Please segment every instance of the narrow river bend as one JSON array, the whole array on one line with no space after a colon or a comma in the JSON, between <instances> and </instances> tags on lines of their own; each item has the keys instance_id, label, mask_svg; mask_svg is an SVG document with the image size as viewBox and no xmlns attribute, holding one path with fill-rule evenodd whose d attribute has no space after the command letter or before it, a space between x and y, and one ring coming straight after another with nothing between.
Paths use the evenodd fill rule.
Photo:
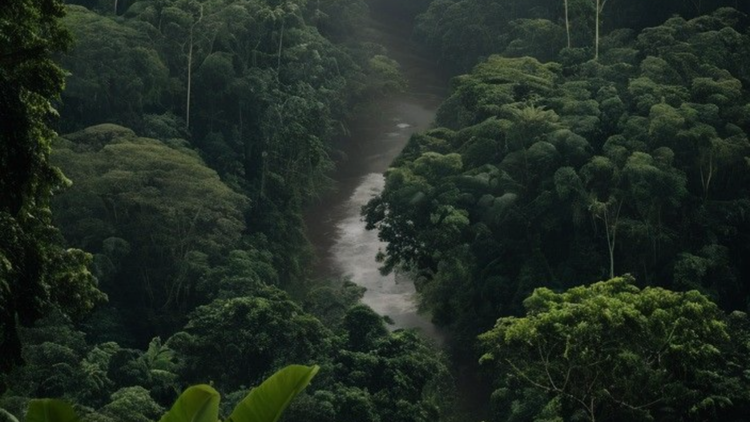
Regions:
<instances>
[{"instance_id":1,"label":"narrow river bend","mask_svg":"<svg viewBox=\"0 0 750 422\"><path fill-rule=\"evenodd\" d=\"M442 336L428 318L417 313L415 288L412 281L402 275L382 276L378 270L380 265L375 259L378 250L385 246L378 238L377 232L365 230L365 224L360 215L361 207L382 190L384 185L384 173L403 148L412 133L426 130L433 122L436 111L444 97L448 79L438 71L436 65L424 57L410 40L411 24L384 16L375 16L372 26L376 41L388 48L388 55L399 63L408 83L407 91L378 101L349 124L350 133L344 151L347 156L333 176L337 184L337 191L323 199L320 205L311 208L307 213L308 236L315 248L319 261L315 271L317 277L350 277L353 282L367 289L362 301L377 312L391 318L394 323L392 328L419 328L427 337L442 343Z\"/></svg>"}]
</instances>

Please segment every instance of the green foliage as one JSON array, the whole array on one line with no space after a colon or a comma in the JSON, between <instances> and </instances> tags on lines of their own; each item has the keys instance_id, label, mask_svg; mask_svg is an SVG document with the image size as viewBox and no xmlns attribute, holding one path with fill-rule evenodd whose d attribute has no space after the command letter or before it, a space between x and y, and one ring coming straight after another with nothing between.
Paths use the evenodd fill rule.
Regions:
<instances>
[{"instance_id":1,"label":"green foliage","mask_svg":"<svg viewBox=\"0 0 750 422\"><path fill-rule=\"evenodd\" d=\"M316 303L307 304L326 318L324 325L274 286L304 280L310 256L301 215L302 208L329 186L331 139L347 131L344 123L358 100L404 89L398 64L387 56L383 47L351 37L362 35L367 11L361 0L267 2L251 0L88 1L71 1L64 22L74 37L73 49L59 60L69 69L60 127L71 132L56 141L54 159L73 179L69 191L54 193L56 218L68 243L94 253L59 249L47 206L51 187L70 183L46 162L53 133L45 128L27 136L39 144L4 141L2 192L16 207L7 219L0 213L4 236L0 242L0 303L7 321L29 323L54 306L79 320L102 296L92 287L97 279L113 301L79 325L63 316L21 330L27 365L11 371L12 387L0 399L2 405L17 413L33 396L58 395L75 404L88 422L155 421L185 383L208 379L236 402L251 385L290 361L323 361L321 387L303 399L320 416L343 422L357 415L370 420L436 420L447 405L441 394L451 388L443 357L413 333L389 333L380 317L362 306L349 310L361 295L361 289L350 283L338 288L320 288ZM6 126L24 128L46 122L64 77L60 69L28 66L11 74L0 70L2 107L24 105L14 79L46 78L51 88L33 107L35 121L27 126L22 113L1 114ZM40 35L58 38L40 42L36 64L47 65L46 54L69 42L59 20L50 18ZM425 173L458 172L461 159L454 154L423 161ZM22 47L26 41L12 38L34 25L5 33L14 17L1 20L0 42ZM41 163L40 178L23 179L27 154ZM2 48L1 64L16 62L15 50ZM290 394L279 399L267 422L274 422ZM14 220L17 214L37 224L32 232ZM462 224L461 214L447 215L446 224ZM18 277L19 268L40 270L28 277ZM42 5L52 5L57 18L63 7L49 0ZM20 186L44 195L25 197ZM251 398L275 388L254 389ZM296 395L312 374L291 390ZM45 284L27 283L40 274ZM15 260L29 251L22 266ZM37 265L49 257L52 265Z\"/></svg>"},{"instance_id":2,"label":"green foliage","mask_svg":"<svg viewBox=\"0 0 750 422\"><path fill-rule=\"evenodd\" d=\"M316 286L310 286L302 303L306 311L314 315L327 327L335 327L342 324L344 317L348 310L358 302L364 294L365 288L358 285L348 279L339 282L332 280L324 280L324 282Z\"/></svg>"},{"instance_id":3,"label":"green foliage","mask_svg":"<svg viewBox=\"0 0 750 422\"><path fill-rule=\"evenodd\" d=\"M110 17L105 17L79 6L69 6L63 23L73 33L74 47L69 55L64 56L61 65L71 73L63 96L64 104L62 112L65 127L81 127L106 121L114 115L120 123L130 124L138 121L144 112L157 106L165 95L164 89L168 84L168 69L159 57L147 34L134 27L122 25Z\"/></svg>"},{"instance_id":4,"label":"green foliage","mask_svg":"<svg viewBox=\"0 0 750 422\"><path fill-rule=\"evenodd\" d=\"M6 376L14 382L1 404L15 411L31 397L60 394L81 406L88 421L154 421L185 383L209 379L237 403L247 387L290 361L321 362L320 384L288 409L291 421L429 421L445 418L452 386L443 357L411 331L388 332L381 317L364 306L352 306L362 291L351 285L316 288L306 299L306 312L275 286L304 280L310 256L300 211L330 185L332 138L346 132L344 121L357 100L404 88L398 67L382 47L360 42L368 8L362 0L280 1L246 0L120 0L111 16L70 5L65 20L77 44L61 61L71 71L62 101L63 129L80 130L59 140L55 158L74 181L68 193L55 193L56 218L69 242L94 254L63 248L48 209L52 189L69 183L47 160L53 132L47 128L64 76L47 55L64 49L70 40L59 19L64 9L54 0L33 4L14 0L0 11L0 117L4 128L0 158L0 329L4 371L24 357L28 365ZM436 0L418 20L418 34L448 67L475 70L454 80L454 90L439 112L436 128L414 137L388 174L386 190L366 207L368 227L377 227L388 244L382 255L384 270L413 269L423 305L439 323L452 326L463 351L500 316L523 313L522 300L534 290L526 318L509 319L485 336L507 359L498 367L501 386L493 396L496 420L642 419L731 420L747 408L747 317L738 313L726 319L702 294L635 288L617 280L560 294L554 291L630 271L646 284L700 290L728 309L746 309L750 297L748 256L748 93L750 52L746 16L729 8L702 15L725 1L601 2L578 0ZM63 316L20 331L23 353L17 338L16 322L28 325L55 307L78 321L104 297L95 288L97 279L114 300L86 323L87 338ZM415 12L429 2L370 2L374 9ZM210 399L208 419L218 420L218 390L203 386ZM273 422L291 397L281 394L266 415ZM72 2L111 14L111 2L82 0ZM137 137L131 129L101 122L124 124L154 139ZM275 388L254 389L248 400ZM534 344L549 352L536 360ZM576 373L570 384L555 377Z\"/></svg>"},{"instance_id":5,"label":"green foliage","mask_svg":"<svg viewBox=\"0 0 750 422\"><path fill-rule=\"evenodd\" d=\"M701 19L695 23L703 28L734 25L742 19L737 13L727 12L715 17L701 16L720 7L736 7L746 13L750 10L747 5L729 0L705 0L697 2L686 2L678 0L666 0L656 4L643 0L616 2L588 0L528 0L433 0L424 12L417 17L415 34L425 44L432 49L443 64L460 72L468 71L476 64L493 54L503 53L511 56L528 55L544 61L556 60L582 63L595 58L598 43L598 60L605 62L612 59L600 51L604 48L612 47L611 41L598 35L614 33L620 28L645 29L650 31L651 47L658 48L665 39L673 34L674 28L651 29L676 14L689 18Z\"/></svg>"},{"instance_id":6,"label":"green foliage","mask_svg":"<svg viewBox=\"0 0 750 422\"><path fill-rule=\"evenodd\" d=\"M18 419L14 416L5 410L1 408L0 409L0 419L4 422L18 422Z\"/></svg>"},{"instance_id":7,"label":"green foliage","mask_svg":"<svg viewBox=\"0 0 750 422\"><path fill-rule=\"evenodd\" d=\"M399 65L395 60L383 55L375 55L370 59L369 64L371 72L371 88L375 93L380 94L403 91L406 87L406 82L400 72Z\"/></svg>"},{"instance_id":8,"label":"green foliage","mask_svg":"<svg viewBox=\"0 0 750 422\"><path fill-rule=\"evenodd\" d=\"M415 272L422 305L438 323L450 326L462 345L470 345L475 334L490 329L497 317L522 312L521 301L537 287L561 289L629 272L647 285L656 284L674 289L698 289L715 299L724 310L748 309L750 289L744 281L750 269L741 257L747 254L748 221L744 216L747 209L750 147L741 111L748 97L743 67L747 60L733 55L740 37L747 42L746 24L735 10L722 9L691 21L673 17L662 25L640 31L615 31L601 40L599 61L594 62L570 49L560 62L542 63L531 57L511 58L491 55L470 73L453 79L453 90L438 112L436 128L414 136L386 175L386 189L363 209L369 228L377 228L386 245L381 256L385 272L399 267ZM470 7L469 2L436 1L424 19L437 11L447 16ZM494 5L481 12L489 16Z\"/></svg>"},{"instance_id":9,"label":"green foliage","mask_svg":"<svg viewBox=\"0 0 750 422\"><path fill-rule=\"evenodd\" d=\"M563 27L549 20L543 19L519 19L509 22L509 34L505 36L513 41L508 42L504 55L511 57L515 57L528 56L536 58L543 62L547 62L556 58L557 54L564 45L565 32ZM542 44L536 40L540 37L546 41Z\"/></svg>"},{"instance_id":10,"label":"green foliage","mask_svg":"<svg viewBox=\"0 0 750 422\"><path fill-rule=\"evenodd\" d=\"M455 83L456 87L453 92L440 107L437 117L442 125L455 130L478 124L493 116L512 113L512 109L501 109L502 104L520 103L540 97L549 95L555 79L555 75L559 68L556 64L543 64L531 57L511 58L492 56L485 62L477 66L472 74L458 77Z\"/></svg>"},{"instance_id":11,"label":"green foliage","mask_svg":"<svg viewBox=\"0 0 750 422\"><path fill-rule=\"evenodd\" d=\"M235 409L227 420L237 422L276 422L294 397L306 387L319 370L319 366L290 365L278 371L253 390ZM220 394L209 385L195 385L182 392L169 411L161 417L160 422L180 422L184 421L205 422L213 422L218 421ZM115 392L112 397L112 402L101 410L103 416L109 416L114 420L122 420L128 422L143 422L154 420L154 411L161 413L161 408L148 396L148 391L140 387L130 387ZM29 422L76 422L80 420L71 405L61 400L49 399L34 399L29 402L28 409L24 421ZM3 414L12 420L16 418L3 410Z\"/></svg>"},{"instance_id":12,"label":"green foliage","mask_svg":"<svg viewBox=\"0 0 750 422\"><path fill-rule=\"evenodd\" d=\"M196 291L196 279L207 270L202 262L216 260L238 243L244 226L243 213L248 203L247 199L226 187L215 172L207 168L194 152L183 147L171 147L157 140L138 137L130 130L115 125L99 125L71 135L59 141L54 159L75 181L70 190L54 198L57 217L69 242L96 253L98 275L105 283L106 290L114 296L116 305L137 302L145 303L145 307L132 310L146 315L145 324L160 324L164 327L175 323L158 314L164 309L177 312L166 317L178 320L189 304L202 300Z\"/></svg>"},{"instance_id":13,"label":"green foliage","mask_svg":"<svg viewBox=\"0 0 750 422\"><path fill-rule=\"evenodd\" d=\"M712 420L742 394L716 381L728 375L735 363L720 358L730 348L730 330L724 314L709 299L695 291L677 293L658 288L637 289L629 278L617 278L588 286L576 287L560 294L545 288L536 289L524 303L526 317L501 317L493 329L480 337L485 353L483 362L494 364L502 386L524 385L557 402L555 414L567 420L580 411L584 420L660 420L671 418L686 420ZM527 400L523 395L510 393L517 400Z\"/></svg>"},{"instance_id":14,"label":"green foliage","mask_svg":"<svg viewBox=\"0 0 750 422\"><path fill-rule=\"evenodd\" d=\"M471 68L477 59L498 51L497 45L503 29L497 22L511 20L521 17L515 14L514 4L500 4L494 1L467 1L439 0L430 2L429 7L425 13L417 17L417 25L416 32L419 38L436 51L439 58L460 70L465 70ZM510 10L511 14L507 17L506 10Z\"/></svg>"},{"instance_id":15,"label":"green foliage","mask_svg":"<svg viewBox=\"0 0 750 422\"><path fill-rule=\"evenodd\" d=\"M64 85L64 72L52 60L51 55L68 47L71 38L58 19L64 14L63 4L56 0L46 0L41 2L7 1L0 10L0 124L3 128L0 138L0 232L0 346L3 350L0 360L0 373L4 373L21 361L21 346L18 340L17 323L28 325L56 307L78 317L106 298L96 288L96 283L86 265L90 257L84 252L62 248L57 230L51 223L49 206L52 190L65 185L67 181L60 171L49 163L50 143L55 134L47 124L57 115L52 103L57 99ZM0 380L0 390L4 389L4 380Z\"/></svg>"},{"instance_id":16,"label":"green foliage","mask_svg":"<svg viewBox=\"0 0 750 422\"><path fill-rule=\"evenodd\" d=\"M177 400L169 411L161 417L160 422L180 422L184 421L207 422L214 422L218 420L220 395L218 392L208 385L196 385L184 390Z\"/></svg>"},{"instance_id":17,"label":"green foliage","mask_svg":"<svg viewBox=\"0 0 750 422\"><path fill-rule=\"evenodd\" d=\"M356 351L363 351L370 350L378 341L387 336L387 331L383 323L383 318L368 307L361 305L356 305L348 310L344 318L344 328L348 334L348 349Z\"/></svg>"},{"instance_id":18,"label":"green foliage","mask_svg":"<svg viewBox=\"0 0 750 422\"><path fill-rule=\"evenodd\" d=\"M155 420L163 411L163 408L156 403L150 395L148 390L140 386L134 386L132 387L126 387L116 391L111 395L110 402L99 410L100 414L115 421L132 422L147 422Z\"/></svg>"},{"instance_id":19,"label":"green foliage","mask_svg":"<svg viewBox=\"0 0 750 422\"><path fill-rule=\"evenodd\" d=\"M67 393L72 393L76 390L75 386L79 377L79 363L84 357L86 353L86 346L84 334L72 328L69 318L58 312L54 312L38 321L33 328L22 328L19 333L24 346L22 357L27 367L16 368L8 375L14 381L9 393L26 397L63 397Z\"/></svg>"},{"instance_id":20,"label":"green foliage","mask_svg":"<svg viewBox=\"0 0 750 422\"><path fill-rule=\"evenodd\" d=\"M280 283L287 284L304 278L311 257L300 216L303 206L330 186L328 174L332 168L331 139L346 131L344 123L357 101L402 88L403 84L397 64L385 55L384 48L363 42L363 30L368 11L363 0L339 0L270 2L259 0L190 0L144 1L121 0L113 17L111 3L81 0L70 6L65 22L76 39L70 54L61 59L70 72L62 107L63 127L71 132L105 122L119 123L170 145L185 144L200 151L208 166L216 170L225 183L250 198L254 204L246 216L248 231L255 236L253 248L269 252Z\"/></svg>"},{"instance_id":21,"label":"green foliage","mask_svg":"<svg viewBox=\"0 0 750 422\"><path fill-rule=\"evenodd\" d=\"M222 408L226 415L247 395L246 383L258 383L277 368L295 360L317 360L323 363L318 383L311 392L289 408L289 420L310 420L313 414L338 422L345 422L364 409L372 420L434 420L451 411L452 381L445 360L434 347L412 332L402 331L388 333L382 317L359 305L347 313L349 323L333 334L277 290L267 288L250 297L216 301L208 306L199 308L184 331L176 334L165 344L154 338L146 351L124 348L112 342L93 345L86 344L82 333L71 329L69 322L55 320L22 332L27 349L27 366L15 370L11 375L16 382L11 390L0 399L0 405L18 414L31 396L56 395L82 406L83 420L102 422L121 419L136 422L158 419L164 407L174 402L180 386L195 379L211 379L214 386L224 394L226 406ZM367 328L355 323L367 320Z\"/></svg>"},{"instance_id":22,"label":"green foliage","mask_svg":"<svg viewBox=\"0 0 750 422\"><path fill-rule=\"evenodd\" d=\"M227 420L233 422L276 422L295 396L299 394L310 382L320 369L317 365L309 367L298 365L290 365L279 371L267 379L259 386L251 390L250 394L239 403Z\"/></svg>"},{"instance_id":23,"label":"green foliage","mask_svg":"<svg viewBox=\"0 0 750 422\"><path fill-rule=\"evenodd\" d=\"M172 401L178 388L174 351L163 345L158 338L153 339L145 352L137 350L124 348L113 342L88 345L83 333L74 329L68 319L59 314L54 314L39 321L34 327L21 330L21 339L25 345L23 355L26 365L15 369L8 375L14 382L4 398L11 403L15 400L26 401L28 397L52 396L64 398L72 402L100 410L99 415L111 415L117 419L128 409L128 418L135 420L151 419L160 413L161 406Z\"/></svg>"},{"instance_id":24,"label":"green foliage","mask_svg":"<svg viewBox=\"0 0 750 422\"><path fill-rule=\"evenodd\" d=\"M212 379L219 388L232 391L250 383L259 382L266 374L288 362L313 361L326 355L330 347L330 333L318 320L306 313L282 291L272 287L267 287L250 296L216 300L207 305L196 308L183 332L179 332L170 338L167 345L176 350L180 358L183 379L189 380Z\"/></svg>"},{"instance_id":25,"label":"green foliage","mask_svg":"<svg viewBox=\"0 0 750 422\"><path fill-rule=\"evenodd\" d=\"M38 399L29 401L29 407L25 417L25 421L30 422L76 422L79 420L72 406L60 400L50 399Z\"/></svg>"},{"instance_id":26,"label":"green foliage","mask_svg":"<svg viewBox=\"0 0 750 422\"><path fill-rule=\"evenodd\" d=\"M445 361L436 352L433 346L427 344L412 332L399 330L393 333L387 333L382 318L376 323L384 333L378 337L373 337L367 347L353 350L344 345L334 354L330 367L323 366L321 373L321 382L306 400L298 402L290 408L289 415L290 420L303 420L344 422L354 420L384 421L388 420L409 421L425 421L445 419L452 409L453 386ZM342 339L351 338L352 332Z\"/></svg>"}]
</instances>

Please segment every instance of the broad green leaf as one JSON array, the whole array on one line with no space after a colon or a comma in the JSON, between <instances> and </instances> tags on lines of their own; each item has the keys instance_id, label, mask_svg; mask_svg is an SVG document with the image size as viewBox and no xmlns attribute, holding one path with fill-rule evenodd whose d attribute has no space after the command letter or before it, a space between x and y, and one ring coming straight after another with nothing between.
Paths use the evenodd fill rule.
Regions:
<instances>
[{"instance_id":1,"label":"broad green leaf","mask_svg":"<svg viewBox=\"0 0 750 422\"><path fill-rule=\"evenodd\" d=\"M247 397L240 402L229 417L227 422L276 422L294 397L306 387L319 369L318 365L312 366L290 365L277 372L251 391Z\"/></svg>"},{"instance_id":2,"label":"broad green leaf","mask_svg":"<svg viewBox=\"0 0 750 422\"><path fill-rule=\"evenodd\" d=\"M216 390L207 385L202 384L190 387L182 393L169 411L161 417L160 422L217 422L218 418L220 395Z\"/></svg>"},{"instance_id":3,"label":"broad green leaf","mask_svg":"<svg viewBox=\"0 0 750 422\"><path fill-rule=\"evenodd\" d=\"M34 399L29 402L28 411L25 420L28 422L78 422L79 419L71 405L63 401L54 399Z\"/></svg>"},{"instance_id":4,"label":"broad green leaf","mask_svg":"<svg viewBox=\"0 0 750 422\"><path fill-rule=\"evenodd\" d=\"M1 408L0 409L0 422L19 422L17 418L13 415L5 410Z\"/></svg>"}]
</instances>

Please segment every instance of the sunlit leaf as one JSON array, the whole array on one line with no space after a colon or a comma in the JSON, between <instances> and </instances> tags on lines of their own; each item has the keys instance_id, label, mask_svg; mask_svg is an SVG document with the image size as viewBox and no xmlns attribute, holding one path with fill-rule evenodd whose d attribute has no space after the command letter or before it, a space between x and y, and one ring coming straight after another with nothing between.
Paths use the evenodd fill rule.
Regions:
<instances>
[{"instance_id":1,"label":"sunlit leaf","mask_svg":"<svg viewBox=\"0 0 750 422\"><path fill-rule=\"evenodd\" d=\"M60 400L52 399L35 399L30 401L26 418L26 422L78 422L79 419L75 413L71 405Z\"/></svg>"},{"instance_id":2,"label":"sunlit leaf","mask_svg":"<svg viewBox=\"0 0 750 422\"><path fill-rule=\"evenodd\" d=\"M160 420L160 422L217 422L218 418L220 395L216 390L207 385L197 385L189 388L182 393L172 407Z\"/></svg>"},{"instance_id":3,"label":"sunlit leaf","mask_svg":"<svg viewBox=\"0 0 750 422\"><path fill-rule=\"evenodd\" d=\"M230 416L227 422L276 422L294 397L306 387L319 369L318 365L312 366L290 365L277 372L251 391L249 395L239 403Z\"/></svg>"},{"instance_id":4,"label":"sunlit leaf","mask_svg":"<svg viewBox=\"0 0 750 422\"><path fill-rule=\"evenodd\" d=\"M19 422L17 418L16 417L5 410L1 408L0 409L0 422Z\"/></svg>"}]
</instances>

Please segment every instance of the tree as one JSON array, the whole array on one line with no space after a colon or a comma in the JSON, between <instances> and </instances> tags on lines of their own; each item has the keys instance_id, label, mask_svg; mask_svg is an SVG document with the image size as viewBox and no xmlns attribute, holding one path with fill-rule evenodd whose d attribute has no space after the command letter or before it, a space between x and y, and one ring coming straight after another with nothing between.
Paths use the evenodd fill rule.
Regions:
<instances>
[{"instance_id":1,"label":"tree","mask_svg":"<svg viewBox=\"0 0 750 422\"><path fill-rule=\"evenodd\" d=\"M128 304L131 312L138 313L142 322L146 340L153 336L153 326L161 330L179 323L186 312L202 300L197 287L200 276L206 272L210 262L218 260L235 247L245 227L243 213L249 203L246 198L228 188L214 171L206 167L196 153L180 144L181 140L171 140L172 146L157 140L137 137L131 130L115 125L99 125L70 135L60 140L54 158L70 175L75 183L68 192L55 198L55 208L59 213L58 220L67 239L72 243L120 263L112 266L115 273L109 275L106 290L116 295L118 304ZM118 253L112 249L125 241Z\"/></svg>"},{"instance_id":2,"label":"tree","mask_svg":"<svg viewBox=\"0 0 750 422\"><path fill-rule=\"evenodd\" d=\"M546 288L537 289L524 303L526 316L500 318L494 328L480 337L485 353L481 362L494 365L501 379L510 385L524 385L544 394L550 403L558 402L561 406L557 416L567 420L575 416L593 422L597 420L634 421L674 418L681 420L711 420L714 411L730 404L737 392L718 382L734 364L721 357L732 341L726 317L709 299L696 291L678 293L658 288L638 289L629 276L570 289L563 293L556 293Z\"/></svg>"},{"instance_id":3,"label":"tree","mask_svg":"<svg viewBox=\"0 0 750 422\"><path fill-rule=\"evenodd\" d=\"M70 131L105 121L129 125L139 122L145 112L152 110L168 97L168 69L159 56L147 32L106 16L101 16L81 6L69 6L64 22L75 37L75 44L69 53L61 58L61 63L70 73L63 96L62 116L63 126Z\"/></svg>"},{"instance_id":4,"label":"tree","mask_svg":"<svg viewBox=\"0 0 750 422\"><path fill-rule=\"evenodd\" d=\"M614 278L615 272L615 261L614 254L617 238L617 232L621 209L623 204L622 200L617 201L610 197L608 201L603 203L596 200L592 200L589 209L593 217L603 220L604 225L608 251L609 255L609 276Z\"/></svg>"},{"instance_id":5,"label":"tree","mask_svg":"<svg viewBox=\"0 0 750 422\"><path fill-rule=\"evenodd\" d=\"M80 365L86 354L87 348L84 333L74 329L69 318L59 312L52 312L35 322L32 327L20 327L19 334L24 345L23 352L24 365L15 367L9 374L13 381L6 396L34 397L45 396L65 397L72 400L81 390L81 386L87 383Z\"/></svg>"},{"instance_id":6,"label":"tree","mask_svg":"<svg viewBox=\"0 0 750 422\"><path fill-rule=\"evenodd\" d=\"M112 394L110 403L99 410L101 414L110 418L115 421L132 422L148 422L154 420L165 410L156 403L150 395L148 390L140 386L133 386L120 389Z\"/></svg>"},{"instance_id":7,"label":"tree","mask_svg":"<svg viewBox=\"0 0 750 422\"><path fill-rule=\"evenodd\" d=\"M636 274L644 285L657 284L675 289L697 286L729 309L746 309L749 287L737 288L750 269L741 257L747 254L749 180L747 126L744 58L737 55L743 30L736 12L723 9L695 20L671 18L663 25L641 31L619 30L600 36L599 61L592 60L596 9L607 11L607 23L617 13L631 11L624 2L581 0L568 1L572 45L592 47L590 51L578 47L560 52L561 63L540 63L532 58L488 57L469 74L455 78L452 91L438 112L435 128L413 137L387 174L385 190L365 208L367 220L388 243L381 256L387 269L400 265L416 272L422 307L430 310L434 320L472 339L472 330L485 330L501 315L520 311L522 300L538 286L560 289L625 273ZM536 46L530 28L543 28L545 43L557 36L564 43L562 28L528 14L507 23L503 32L515 26L517 37L494 47L507 53ZM419 25L451 26L450 19L465 23L468 1L436 1ZM454 172L436 176L427 170L455 155L460 154L461 164ZM518 2L499 0L511 15Z\"/></svg>"},{"instance_id":8,"label":"tree","mask_svg":"<svg viewBox=\"0 0 750 422\"><path fill-rule=\"evenodd\" d=\"M567 44L567 48L571 48L572 47L570 30L569 11L569 7L568 0L563 0L564 2L564 14L565 24L566 34Z\"/></svg>"},{"instance_id":9,"label":"tree","mask_svg":"<svg viewBox=\"0 0 750 422\"><path fill-rule=\"evenodd\" d=\"M589 192L587 200L587 207L593 218L603 220L609 258L609 277L613 278L615 274L615 257L614 252L617 245L617 234L622 207L625 200L619 185L619 169L607 157L595 156L585 165L581 169L582 181Z\"/></svg>"},{"instance_id":10,"label":"tree","mask_svg":"<svg viewBox=\"0 0 750 422\"><path fill-rule=\"evenodd\" d=\"M547 62L555 59L560 49L564 48L564 30L558 25L550 20L542 19L517 19L509 23L509 28L508 37L512 39L508 44L503 54L509 57L515 57L528 56L533 57L543 62ZM544 43L538 43L540 37L546 40Z\"/></svg>"},{"instance_id":11,"label":"tree","mask_svg":"<svg viewBox=\"0 0 750 422\"><path fill-rule=\"evenodd\" d=\"M600 32L601 20L601 15L606 4L608 0L596 0L595 12L596 10L595 27L595 54L594 58L596 61L599 57Z\"/></svg>"},{"instance_id":12,"label":"tree","mask_svg":"<svg viewBox=\"0 0 750 422\"><path fill-rule=\"evenodd\" d=\"M367 351L372 349L376 343L388 335L383 318L368 307L360 304L353 307L348 310L344 318L344 327L347 332L347 348L354 351Z\"/></svg>"},{"instance_id":13,"label":"tree","mask_svg":"<svg viewBox=\"0 0 750 422\"><path fill-rule=\"evenodd\" d=\"M60 171L49 163L50 143L56 134L48 127L48 121L56 115L52 102L58 98L63 87L64 73L51 59L51 54L66 50L70 41L69 33L61 26L60 19L64 13L63 2L56 0L30 2L13 0L5 3L0 9L0 132L0 227L0 296L0 347L3 351L0 361L0 374L21 361L21 348L17 332L17 321L28 326L51 308L58 307L72 315L78 315L90 309L105 297L96 289L96 282L87 267L88 256L82 252L63 248L57 231L51 222L49 203L52 191L65 185L67 181ZM61 287L75 299L61 298L53 293Z\"/></svg>"},{"instance_id":14,"label":"tree","mask_svg":"<svg viewBox=\"0 0 750 422\"><path fill-rule=\"evenodd\" d=\"M229 299L218 299L195 310L183 331L177 333L168 340L167 345L176 351L181 364L183 379L190 381L211 380L224 391L233 391L243 386L261 381L265 375L290 362L302 362L319 360L329 352L331 334L316 318L306 313L282 291L273 287L264 287L254 295Z\"/></svg>"}]
</instances>

